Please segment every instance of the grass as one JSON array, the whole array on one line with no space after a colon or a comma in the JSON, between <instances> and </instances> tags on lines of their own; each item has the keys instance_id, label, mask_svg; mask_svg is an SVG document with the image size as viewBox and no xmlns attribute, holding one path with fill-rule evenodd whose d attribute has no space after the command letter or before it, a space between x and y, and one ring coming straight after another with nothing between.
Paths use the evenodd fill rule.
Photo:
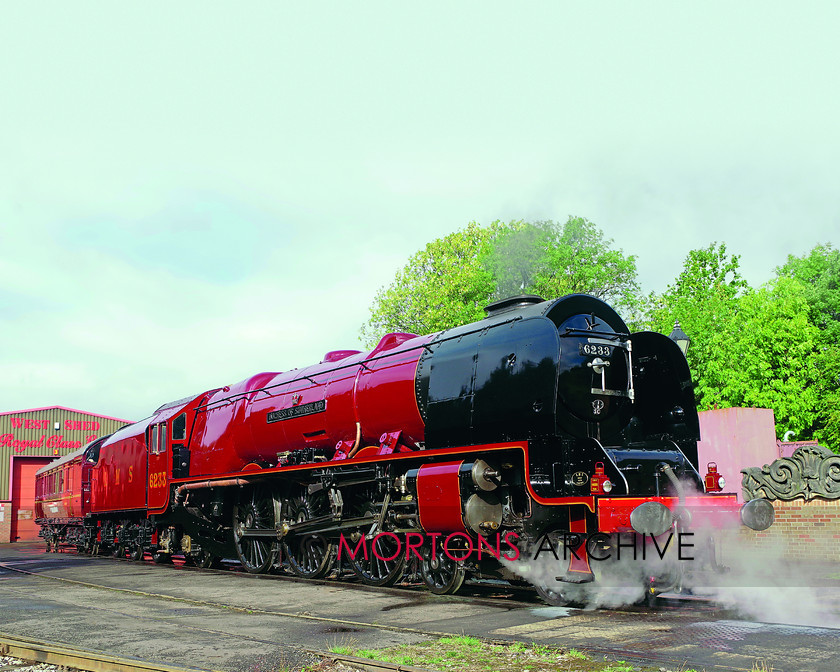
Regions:
<instances>
[{"instance_id":1,"label":"grass","mask_svg":"<svg viewBox=\"0 0 840 672\"><path fill-rule=\"evenodd\" d=\"M596 661L583 651L553 647L548 645L517 642L509 644L489 643L473 637L463 635L443 637L438 640L381 649L357 649L346 644L334 646L330 649L332 653L419 667L444 672L553 672L652 672L658 668L631 665L623 661Z\"/></svg>"},{"instance_id":2,"label":"grass","mask_svg":"<svg viewBox=\"0 0 840 672\"><path fill-rule=\"evenodd\" d=\"M380 649L359 649L346 642L330 648L331 653L418 667L437 672L659 672L659 667L631 663L624 660L596 660L591 654L572 648L562 648L539 644L528 644L523 642L505 643L491 643L472 637L463 635L443 637L437 640ZM773 672L773 668L766 661L756 660L749 672ZM680 666L675 672L706 672ZM329 672L331 668L317 668L312 672Z\"/></svg>"}]
</instances>

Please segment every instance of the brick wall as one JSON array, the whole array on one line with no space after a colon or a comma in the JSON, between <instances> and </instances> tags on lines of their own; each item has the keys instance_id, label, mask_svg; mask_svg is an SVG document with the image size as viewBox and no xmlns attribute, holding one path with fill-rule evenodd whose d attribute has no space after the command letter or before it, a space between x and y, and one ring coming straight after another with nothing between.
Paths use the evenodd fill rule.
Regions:
<instances>
[{"instance_id":1,"label":"brick wall","mask_svg":"<svg viewBox=\"0 0 840 672\"><path fill-rule=\"evenodd\" d=\"M10 517L12 509L11 508L11 502L8 501L4 502L0 502L0 543L9 543L11 534L11 526Z\"/></svg>"},{"instance_id":2,"label":"brick wall","mask_svg":"<svg viewBox=\"0 0 840 672\"><path fill-rule=\"evenodd\" d=\"M840 562L840 500L829 500L815 499L807 502L803 499L789 501L772 501L777 516L774 525L761 533L746 529L740 531L740 542L749 548L772 551L786 559L796 559L833 562Z\"/></svg>"}]
</instances>

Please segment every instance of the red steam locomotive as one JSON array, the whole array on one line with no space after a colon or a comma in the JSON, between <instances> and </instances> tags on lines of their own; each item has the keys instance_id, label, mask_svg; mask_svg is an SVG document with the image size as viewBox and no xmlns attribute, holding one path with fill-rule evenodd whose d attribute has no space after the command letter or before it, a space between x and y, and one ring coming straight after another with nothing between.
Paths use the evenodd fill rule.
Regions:
<instances>
[{"instance_id":1,"label":"red steam locomotive","mask_svg":"<svg viewBox=\"0 0 840 672\"><path fill-rule=\"evenodd\" d=\"M280 566L301 577L324 577L340 562L366 583L386 586L400 579L413 558L427 587L438 593L455 593L468 575L515 579L517 566L528 572L529 552L550 552L555 563L536 589L555 604L567 600L567 586L593 580L599 563L629 535L649 537L739 518L735 494L704 493L704 483L696 469L699 426L688 366L676 343L655 332L632 333L611 306L589 295L570 295L550 302L526 295L489 305L485 320L430 335L388 333L371 352L332 351L319 364L281 373L260 373L242 382L162 405L154 414L44 468L38 475L37 514L47 544L72 543L84 552L141 558L149 551L158 563L180 554L203 567L235 556L248 572L263 573ZM741 521L756 530L773 523L772 505L757 499L740 509ZM665 573L650 584L652 593L667 590L679 579ZM56 475L63 470L75 473L68 492L58 493Z\"/></svg>"}]
</instances>

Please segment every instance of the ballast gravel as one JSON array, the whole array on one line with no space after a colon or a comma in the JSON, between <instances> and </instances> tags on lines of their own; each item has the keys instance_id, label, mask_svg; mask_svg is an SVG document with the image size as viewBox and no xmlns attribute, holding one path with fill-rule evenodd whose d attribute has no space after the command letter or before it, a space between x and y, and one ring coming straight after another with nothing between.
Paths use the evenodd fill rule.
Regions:
<instances>
[{"instance_id":1,"label":"ballast gravel","mask_svg":"<svg viewBox=\"0 0 840 672\"><path fill-rule=\"evenodd\" d=\"M29 662L10 656L0 656L0 672L80 672L74 668L69 668L45 663Z\"/></svg>"}]
</instances>

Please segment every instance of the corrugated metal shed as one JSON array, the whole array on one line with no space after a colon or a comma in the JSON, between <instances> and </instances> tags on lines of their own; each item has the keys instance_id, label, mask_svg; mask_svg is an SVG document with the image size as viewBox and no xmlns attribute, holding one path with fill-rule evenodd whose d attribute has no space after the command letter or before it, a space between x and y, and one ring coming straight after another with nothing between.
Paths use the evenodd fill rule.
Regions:
<instances>
[{"instance_id":1,"label":"corrugated metal shed","mask_svg":"<svg viewBox=\"0 0 840 672\"><path fill-rule=\"evenodd\" d=\"M0 501L8 501L10 497L12 460L16 457L39 456L57 457L67 455L98 437L110 434L131 421L59 406L4 412L0 413Z\"/></svg>"}]
</instances>

